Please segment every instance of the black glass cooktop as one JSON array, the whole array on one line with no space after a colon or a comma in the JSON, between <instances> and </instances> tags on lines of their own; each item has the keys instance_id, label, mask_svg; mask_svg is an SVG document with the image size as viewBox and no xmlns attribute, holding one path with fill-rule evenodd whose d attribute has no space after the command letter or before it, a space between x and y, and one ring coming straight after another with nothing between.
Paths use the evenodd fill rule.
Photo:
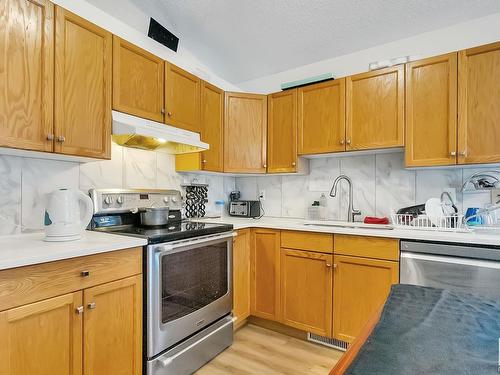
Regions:
<instances>
[{"instance_id":1,"label":"black glass cooktop","mask_svg":"<svg viewBox=\"0 0 500 375\"><path fill-rule=\"evenodd\" d=\"M185 221L181 221L179 222L175 222L165 226L151 227L132 225L111 226L93 229L95 230L143 238L147 239L149 244L153 244L167 242L225 232L233 230L233 225L223 224L200 223Z\"/></svg>"}]
</instances>

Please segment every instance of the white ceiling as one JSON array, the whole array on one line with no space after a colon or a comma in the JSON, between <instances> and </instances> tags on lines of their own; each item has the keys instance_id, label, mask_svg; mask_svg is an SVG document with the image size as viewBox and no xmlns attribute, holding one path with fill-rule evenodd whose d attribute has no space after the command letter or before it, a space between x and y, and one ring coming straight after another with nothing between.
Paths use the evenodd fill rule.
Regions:
<instances>
[{"instance_id":1,"label":"white ceiling","mask_svg":"<svg viewBox=\"0 0 500 375\"><path fill-rule=\"evenodd\" d=\"M180 38L180 46L186 48L216 74L230 82L237 84L246 81L329 58L342 55L494 13L500 12L500 0L204 0L129 0L139 9L162 23ZM97 7L102 1L91 0Z\"/></svg>"}]
</instances>

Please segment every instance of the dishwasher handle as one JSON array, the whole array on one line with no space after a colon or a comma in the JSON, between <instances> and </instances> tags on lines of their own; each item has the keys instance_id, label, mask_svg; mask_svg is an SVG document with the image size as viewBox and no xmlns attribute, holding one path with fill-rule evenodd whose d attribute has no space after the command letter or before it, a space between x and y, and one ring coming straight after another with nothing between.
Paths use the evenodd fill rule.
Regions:
<instances>
[{"instance_id":1,"label":"dishwasher handle","mask_svg":"<svg viewBox=\"0 0 500 375\"><path fill-rule=\"evenodd\" d=\"M462 265L477 267L495 269L500 269L500 262L485 260L465 258L438 255L407 252L401 251L401 259L410 259L444 263Z\"/></svg>"}]
</instances>

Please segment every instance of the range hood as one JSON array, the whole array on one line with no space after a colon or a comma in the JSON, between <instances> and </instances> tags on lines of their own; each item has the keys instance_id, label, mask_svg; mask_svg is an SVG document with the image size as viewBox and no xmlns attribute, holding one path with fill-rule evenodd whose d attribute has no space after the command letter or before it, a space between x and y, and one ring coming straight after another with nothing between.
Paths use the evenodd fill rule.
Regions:
<instances>
[{"instance_id":1,"label":"range hood","mask_svg":"<svg viewBox=\"0 0 500 375\"><path fill-rule=\"evenodd\" d=\"M141 118L112 110L112 117L113 121L112 130L112 137L114 142L123 146L164 152L171 154L180 154L197 152L209 149L209 144L202 142L199 134L181 129L161 123Z\"/></svg>"}]
</instances>

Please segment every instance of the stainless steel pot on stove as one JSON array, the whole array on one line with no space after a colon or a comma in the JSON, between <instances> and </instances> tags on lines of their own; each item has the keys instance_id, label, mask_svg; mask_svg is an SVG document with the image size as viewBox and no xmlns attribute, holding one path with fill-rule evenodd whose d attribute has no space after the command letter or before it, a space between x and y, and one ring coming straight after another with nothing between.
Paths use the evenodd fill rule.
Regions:
<instances>
[{"instance_id":1,"label":"stainless steel pot on stove","mask_svg":"<svg viewBox=\"0 0 500 375\"><path fill-rule=\"evenodd\" d=\"M150 226L155 226L166 225L168 222L169 211L169 207L149 207L145 208L139 208L138 211L140 215L140 219L141 225Z\"/></svg>"}]
</instances>

